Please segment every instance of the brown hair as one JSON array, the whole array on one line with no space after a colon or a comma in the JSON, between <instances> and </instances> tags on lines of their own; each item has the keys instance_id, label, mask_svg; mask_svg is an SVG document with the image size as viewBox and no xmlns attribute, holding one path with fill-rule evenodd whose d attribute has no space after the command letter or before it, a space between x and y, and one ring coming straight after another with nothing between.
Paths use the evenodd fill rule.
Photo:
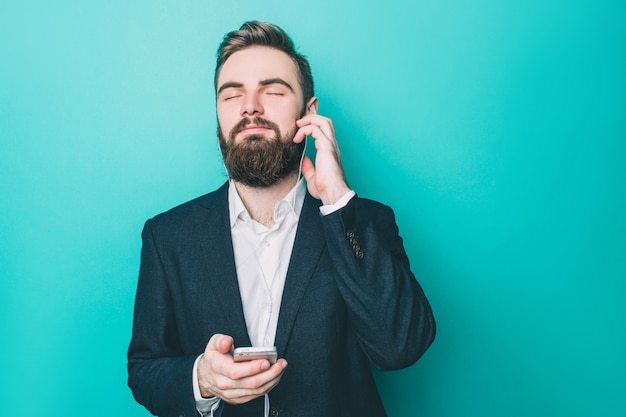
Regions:
<instances>
[{"instance_id":1,"label":"brown hair","mask_svg":"<svg viewBox=\"0 0 626 417\"><path fill-rule=\"evenodd\" d=\"M265 46L277 49L286 53L294 62L298 70L298 80L303 93L305 106L309 99L314 96L314 86L313 79L309 63L306 57L297 52L293 42L283 29L273 24L256 21L248 21L243 24L239 30L229 32L224 37L217 51L217 60L214 78L214 86L217 91L217 81L219 73L223 65L231 55L246 48L253 46Z\"/></svg>"}]
</instances>

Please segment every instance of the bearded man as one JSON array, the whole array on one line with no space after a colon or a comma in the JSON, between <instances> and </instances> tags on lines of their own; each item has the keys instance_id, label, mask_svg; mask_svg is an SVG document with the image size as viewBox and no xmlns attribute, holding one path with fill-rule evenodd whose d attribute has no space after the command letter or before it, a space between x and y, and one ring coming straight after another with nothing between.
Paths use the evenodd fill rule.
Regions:
<instances>
[{"instance_id":1,"label":"bearded man","mask_svg":"<svg viewBox=\"0 0 626 417\"><path fill-rule=\"evenodd\" d=\"M275 25L253 21L226 35L219 48L215 76L219 144L230 180L217 190L152 218L145 223L132 336L128 353L129 385L137 401L158 416L386 416L370 369L371 364L383 370L400 369L414 364L434 340L435 326L431 308L411 269L391 208L356 195L345 179L332 121L318 114L318 99L314 96L313 79L307 59L296 51L289 35ZM279 357L236 361L234 347L275 347ZM313 138L316 150L315 162L305 155L306 137Z\"/></svg>"}]
</instances>

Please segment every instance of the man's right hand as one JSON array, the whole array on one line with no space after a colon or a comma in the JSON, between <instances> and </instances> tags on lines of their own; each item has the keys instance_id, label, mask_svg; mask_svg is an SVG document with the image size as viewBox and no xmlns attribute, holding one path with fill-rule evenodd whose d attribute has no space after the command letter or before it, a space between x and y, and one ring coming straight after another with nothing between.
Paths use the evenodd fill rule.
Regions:
<instances>
[{"instance_id":1,"label":"man's right hand","mask_svg":"<svg viewBox=\"0 0 626 417\"><path fill-rule=\"evenodd\" d=\"M234 348L232 337L220 334L215 334L211 338L198 362L198 380L201 395L206 398L215 397L232 404L239 404L248 402L267 393L278 384L280 380L287 363L285 359L280 359L272 365L266 359L261 359L244 362L234 362L232 352Z\"/></svg>"}]
</instances>

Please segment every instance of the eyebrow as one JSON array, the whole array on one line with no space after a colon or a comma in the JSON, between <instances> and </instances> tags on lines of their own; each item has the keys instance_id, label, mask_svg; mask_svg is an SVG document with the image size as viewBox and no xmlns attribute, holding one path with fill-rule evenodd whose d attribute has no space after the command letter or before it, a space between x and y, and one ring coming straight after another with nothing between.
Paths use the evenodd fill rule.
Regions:
<instances>
[{"instance_id":1,"label":"eyebrow","mask_svg":"<svg viewBox=\"0 0 626 417\"><path fill-rule=\"evenodd\" d=\"M259 82L260 85L265 86L273 84L279 84L283 85L288 88L291 92L295 92L293 88L289 83L284 80L280 78L271 78L269 79L263 80Z\"/></svg>"},{"instance_id":2,"label":"eyebrow","mask_svg":"<svg viewBox=\"0 0 626 417\"><path fill-rule=\"evenodd\" d=\"M234 82L226 82L220 86L217 92L218 96L224 89L231 88L239 88L243 86L243 84L242 83Z\"/></svg>"},{"instance_id":3,"label":"eyebrow","mask_svg":"<svg viewBox=\"0 0 626 417\"><path fill-rule=\"evenodd\" d=\"M288 88L291 92L295 92L293 88L289 83L284 80L280 78L269 78L271 79L266 79L259 82L259 85L266 86L274 84L278 84L283 85ZM239 82L226 82L220 86L217 92L218 96L223 90L230 88L239 88L243 87L243 84Z\"/></svg>"}]
</instances>

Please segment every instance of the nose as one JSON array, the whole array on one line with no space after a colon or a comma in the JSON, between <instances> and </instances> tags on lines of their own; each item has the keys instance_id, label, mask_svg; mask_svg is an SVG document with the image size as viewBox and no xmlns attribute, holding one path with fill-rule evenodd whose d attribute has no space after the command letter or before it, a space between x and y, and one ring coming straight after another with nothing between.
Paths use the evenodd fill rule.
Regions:
<instances>
[{"instance_id":1,"label":"nose","mask_svg":"<svg viewBox=\"0 0 626 417\"><path fill-rule=\"evenodd\" d=\"M263 107L260 101L260 98L258 94L247 94L244 99L241 109L241 116L251 116L256 115L263 114Z\"/></svg>"}]
</instances>

